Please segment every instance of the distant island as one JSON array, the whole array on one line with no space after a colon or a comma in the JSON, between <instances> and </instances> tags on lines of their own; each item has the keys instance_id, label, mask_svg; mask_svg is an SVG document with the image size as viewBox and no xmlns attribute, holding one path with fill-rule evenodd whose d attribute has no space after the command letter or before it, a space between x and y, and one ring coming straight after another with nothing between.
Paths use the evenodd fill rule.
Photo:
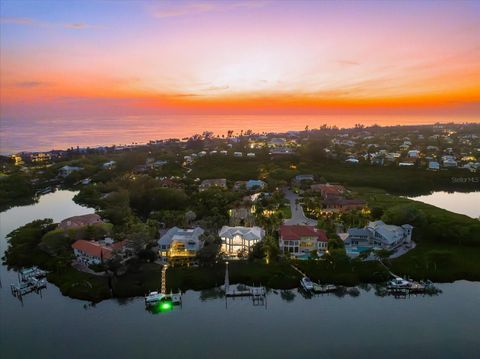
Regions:
<instances>
[{"instance_id":1,"label":"distant island","mask_svg":"<svg viewBox=\"0 0 480 359\"><path fill-rule=\"evenodd\" d=\"M41 195L60 189L79 191L75 198L76 203L95 208L97 214L68 218L58 224L47 218L35 221L11 232L4 262L14 268L37 266L48 271L48 279L71 297L95 301L113 297L139 296L157 289L166 267L167 290L207 289L221 285L224 281L225 261L229 261L230 282L235 283L260 283L271 288L285 289L298 287L302 272L319 283L345 285L385 282L393 271L417 280L424 279L440 282L462 279L480 280L480 221L403 197L439 191L480 191L480 124L437 124L420 126L370 127L358 126L348 129L328 127L283 133L256 134L248 130L222 137L206 132L184 140L174 139L154 141L144 145L83 148L1 156L0 205L2 209L35 202Z\"/></svg>"}]
</instances>

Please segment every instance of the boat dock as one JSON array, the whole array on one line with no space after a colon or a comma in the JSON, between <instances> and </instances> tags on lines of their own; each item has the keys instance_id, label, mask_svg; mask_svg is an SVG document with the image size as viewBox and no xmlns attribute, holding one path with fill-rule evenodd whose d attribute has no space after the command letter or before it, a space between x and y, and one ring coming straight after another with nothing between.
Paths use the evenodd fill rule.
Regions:
<instances>
[{"instance_id":1,"label":"boat dock","mask_svg":"<svg viewBox=\"0 0 480 359\"><path fill-rule=\"evenodd\" d=\"M24 295L33 292L38 292L42 289L47 287L47 282L45 278L47 273L47 272L42 270L37 267L33 267L20 270L18 274L19 275L19 279L17 284L11 284L10 286L12 294L16 297L20 298Z\"/></svg>"},{"instance_id":2,"label":"boat dock","mask_svg":"<svg viewBox=\"0 0 480 359\"><path fill-rule=\"evenodd\" d=\"M182 296L181 292L173 293L173 290L169 293L166 292L167 284L166 273L169 265L164 265L162 269L161 280L161 292L156 291L152 291L145 295L145 304L147 308L153 307L162 302L167 303L174 305L182 305Z\"/></svg>"},{"instance_id":3,"label":"boat dock","mask_svg":"<svg viewBox=\"0 0 480 359\"><path fill-rule=\"evenodd\" d=\"M225 278L225 282L223 287L226 299L230 297L230 298L241 297L250 297L252 300L254 305L266 305L266 288L262 286L250 286L241 284L235 285L230 285L229 281L228 262L226 262Z\"/></svg>"}]
</instances>

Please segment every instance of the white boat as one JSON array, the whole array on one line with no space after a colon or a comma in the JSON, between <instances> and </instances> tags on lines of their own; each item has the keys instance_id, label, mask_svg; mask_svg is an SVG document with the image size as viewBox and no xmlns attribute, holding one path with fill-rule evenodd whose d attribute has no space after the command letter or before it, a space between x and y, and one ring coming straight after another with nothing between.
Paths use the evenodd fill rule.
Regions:
<instances>
[{"instance_id":1,"label":"white boat","mask_svg":"<svg viewBox=\"0 0 480 359\"><path fill-rule=\"evenodd\" d=\"M156 291L151 292L145 296L145 304L148 305L154 305L158 303L164 299L165 297L165 295Z\"/></svg>"},{"instance_id":2,"label":"white boat","mask_svg":"<svg viewBox=\"0 0 480 359\"><path fill-rule=\"evenodd\" d=\"M313 291L316 293L326 293L335 291L338 288L334 285L323 285L315 283L313 283Z\"/></svg>"},{"instance_id":3,"label":"white boat","mask_svg":"<svg viewBox=\"0 0 480 359\"><path fill-rule=\"evenodd\" d=\"M391 289L406 289L410 288L412 284L411 282L400 277L395 277L395 278L389 281L387 285L388 288Z\"/></svg>"},{"instance_id":4,"label":"white boat","mask_svg":"<svg viewBox=\"0 0 480 359\"><path fill-rule=\"evenodd\" d=\"M307 277L303 277L300 282L301 285L304 290L308 292L312 291L314 288L313 282Z\"/></svg>"}]
</instances>

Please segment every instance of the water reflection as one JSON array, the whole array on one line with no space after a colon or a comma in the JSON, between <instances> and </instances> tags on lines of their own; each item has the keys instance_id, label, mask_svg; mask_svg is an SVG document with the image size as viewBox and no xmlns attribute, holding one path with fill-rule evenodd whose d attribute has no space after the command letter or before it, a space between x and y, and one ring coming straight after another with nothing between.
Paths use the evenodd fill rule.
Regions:
<instances>
[{"instance_id":1,"label":"water reflection","mask_svg":"<svg viewBox=\"0 0 480 359\"><path fill-rule=\"evenodd\" d=\"M466 215L475 218L480 218L480 191L464 193L462 192L446 192L440 191L438 192L434 192L428 195L409 198L411 199L422 202L453 212Z\"/></svg>"},{"instance_id":2,"label":"water reflection","mask_svg":"<svg viewBox=\"0 0 480 359\"><path fill-rule=\"evenodd\" d=\"M290 290L282 290L280 293L281 298L287 302L293 302L296 296L295 292Z\"/></svg>"},{"instance_id":3,"label":"water reflection","mask_svg":"<svg viewBox=\"0 0 480 359\"><path fill-rule=\"evenodd\" d=\"M216 288L208 289L200 291L200 300L203 301L211 300L216 299L220 299L225 297L225 293L223 289L222 289L218 287Z\"/></svg>"}]
</instances>

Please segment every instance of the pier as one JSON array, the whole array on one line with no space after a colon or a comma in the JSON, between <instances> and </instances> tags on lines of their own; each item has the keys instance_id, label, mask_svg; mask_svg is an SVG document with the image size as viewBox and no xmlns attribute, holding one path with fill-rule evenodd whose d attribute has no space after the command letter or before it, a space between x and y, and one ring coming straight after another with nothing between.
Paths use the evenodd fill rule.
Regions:
<instances>
[{"instance_id":1,"label":"pier","mask_svg":"<svg viewBox=\"0 0 480 359\"><path fill-rule=\"evenodd\" d=\"M33 267L29 268L23 269L18 273L19 279L17 284L11 284L10 287L12 293L15 297L20 298L24 295L32 292L36 292L38 293L41 289L46 288L47 284L46 277L47 272L42 270L37 267Z\"/></svg>"},{"instance_id":2,"label":"pier","mask_svg":"<svg viewBox=\"0 0 480 359\"><path fill-rule=\"evenodd\" d=\"M250 297L254 305L266 305L266 291L265 287L261 286L249 286L241 284L234 285L230 285L229 281L228 262L226 262L225 279L223 288L225 293L225 298L246 297Z\"/></svg>"},{"instance_id":3,"label":"pier","mask_svg":"<svg viewBox=\"0 0 480 359\"><path fill-rule=\"evenodd\" d=\"M145 304L147 308L153 307L162 302L165 303L170 303L170 305L182 305L182 296L181 292L174 293L171 290L170 293L167 293L167 280L166 273L168 269L168 265L167 264L163 266L161 274L161 292L155 291L149 292L145 297Z\"/></svg>"}]
</instances>

